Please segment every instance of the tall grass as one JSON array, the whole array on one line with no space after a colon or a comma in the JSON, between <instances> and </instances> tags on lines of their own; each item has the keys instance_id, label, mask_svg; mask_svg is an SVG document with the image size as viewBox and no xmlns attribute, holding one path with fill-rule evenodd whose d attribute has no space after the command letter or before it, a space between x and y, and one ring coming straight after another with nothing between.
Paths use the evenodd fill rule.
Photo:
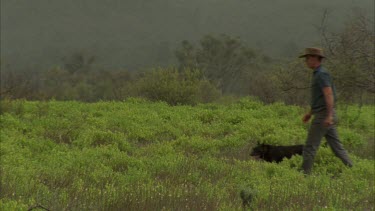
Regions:
<instances>
[{"instance_id":1,"label":"tall grass","mask_svg":"<svg viewBox=\"0 0 375 211\"><path fill-rule=\"evenodd\" d=\"M195 106L170 106L163 102L153 103L133 98L123 102L100 102L96 103L60 102L1 101L0 166L1 183L0 210L23 210L39 204L52 210L243 210L240 191L251 194L252 201L247 208L257 210L318 210L327 208L333 210L374 210L374 149L368 148L374 143L374 106L364 106L358 118L355 105L338 112L340 117L339 131L341 139L354 161L354 168L348 169L334 155L324 144L317 153L312 176L305 177L299 170L302 160L300 156L296 156L279 164L256 161L249 157L250 150L258 142L283 145L304 143L308 126L301 123L300 118L305 109L294 106L287 106L281 103L265 105L255 100L244 98L237 102L224 105L216 104L202 104Z\"/></svg>"}]
</instances>

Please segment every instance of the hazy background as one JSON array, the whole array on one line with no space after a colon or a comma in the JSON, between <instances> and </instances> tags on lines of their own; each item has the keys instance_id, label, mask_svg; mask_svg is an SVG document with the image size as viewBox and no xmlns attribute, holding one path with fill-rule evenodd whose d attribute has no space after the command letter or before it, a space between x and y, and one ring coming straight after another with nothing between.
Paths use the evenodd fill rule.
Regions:
<instances>
[{"instance_id":1,"label":"hazy background","mask_svg":"<svg viewBox=\"0 0 375 211\"><path fill-rule=\"evenodd\" d=\"M325 8L329 11L329 18L327 23L331 30L338 30L349 17L352 11L360 9L373 16L374 12L374 0L317 0L313 1L301 0L148 0L134 0L130 1L122 0L101 1L97 0L16 0L1 0L1 62L14 68L26 67L45 68L61 65L63 58L75 53L80 52L96 57L95 63L101 67L108 68L122 68L132 70L145 67L172 64L177 63L173 53L182 40L196 41L206 34L226 34L232 36L239 36L249 46L275 58L295 56L304 46L319 45L319 37L315 26L319 25Z\"/></svg>"}]
</instances>

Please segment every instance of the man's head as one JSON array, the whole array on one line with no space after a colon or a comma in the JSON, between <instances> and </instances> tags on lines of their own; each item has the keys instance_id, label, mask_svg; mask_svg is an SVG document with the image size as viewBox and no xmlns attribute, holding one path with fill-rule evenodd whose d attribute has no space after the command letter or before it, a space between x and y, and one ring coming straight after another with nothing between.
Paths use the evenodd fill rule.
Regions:
<instances>
[{"instance_id":1,"label":"man's head","mask_svg":"<svg viewBox=\"0 0 375 211\"><path fill-rule=\"evenodd\" d=\"M319 48L310 47L312 48L310 48L306 48L305 50L305 54L304 54L298 57L301 58L305 58L305 60L306 64L309 68L314 69L321 65L322 59L326 57L323 54L323 50Z\"/></svg>"}]
</instances>

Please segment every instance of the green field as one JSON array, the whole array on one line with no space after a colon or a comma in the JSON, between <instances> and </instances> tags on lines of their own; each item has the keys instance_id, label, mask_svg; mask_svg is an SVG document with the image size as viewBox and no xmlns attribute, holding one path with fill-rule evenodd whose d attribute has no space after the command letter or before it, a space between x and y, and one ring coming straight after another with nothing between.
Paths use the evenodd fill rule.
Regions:
<instances>
[{"instance_id":1,"label":"green field","mask_svg":"<svg viewBox=\"0 0 375 211\"><path fill-rule=\"evenodd\" d=\"M330 210L374 210L374 114L375 106L338 106L340 136L355 165L351 169L344 166L324 143L318 152L312 175L305 177L299 170L302 160L300 155L276 164L252 160L249 155L251 149L257 142L284 145L304 143L308 127L301 122L301 117L307 109L295 106L287 106L280 103L265 105L258 101L247 98L228 104L202 104L195 106L170 106L165 103L154 103L138 99L131 98L123 102L109 102L87 103L50 101L46 102L12 101L2 100L1 105L1 189L0 210L25 210L31 206L39 204L51 210L242 210L240 191L244 190L252 198L251 207L256 210L318 210L326 208Z\"/></svg>"}]
</instances>

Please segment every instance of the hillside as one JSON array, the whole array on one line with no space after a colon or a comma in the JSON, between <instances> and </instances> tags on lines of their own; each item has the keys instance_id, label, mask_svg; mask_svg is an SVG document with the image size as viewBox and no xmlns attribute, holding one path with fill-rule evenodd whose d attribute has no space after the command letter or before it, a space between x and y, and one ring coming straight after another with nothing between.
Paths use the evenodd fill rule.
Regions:
<instances>
[{"instance_id":1,"label":"hillside","mask_svg":"<svg viewBox=\"0 0 375 211\"><path fill-rule=\"evenodd\" d=\"M48 101L1 101L1 135L0 139L1 175L0 210L24 209L38 204L53 210L241 210L242 202L240 196L241 189L253 197L251 206L257 210L307 210L328 208L332 210L374 210L374 106L364 106L359 111L357 106L340 106L338 112L340 120L339 131L343 143L355 163L352 169L345 168L325 144L319 149L312 176L306 177L298 171L302 156L296 156L279 164L262 162L251 159L249 155L251 149L257 142L281 145L304 144L308 125L300 123L304 108L279 103L266 105L258 101L247 98L226 105L216 104L202 104L195 106L170 106L165 103L154 103L132 98L122 102L105 102L91 103Z\"/></svg>"}]
</instances>

